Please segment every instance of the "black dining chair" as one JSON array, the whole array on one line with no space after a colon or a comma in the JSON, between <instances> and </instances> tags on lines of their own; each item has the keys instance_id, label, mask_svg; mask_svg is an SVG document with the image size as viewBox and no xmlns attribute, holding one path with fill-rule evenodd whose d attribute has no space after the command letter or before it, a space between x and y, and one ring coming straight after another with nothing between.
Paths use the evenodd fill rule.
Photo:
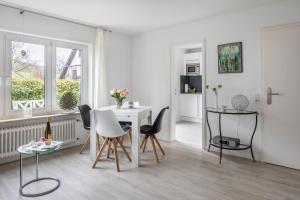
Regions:
<instances>
[{"instance_id":1,"label":"black dining chair","mask_svg":"<svg viewBox=\"0 0 300 200\"><path fill-rule=\"evenodd\" d=\"M78 108L80 112L83 124L84 129L90 131L90 115L91 107L87 105L86 104L78 106ZM85 141L80 150L80 155L86 147L90 140L90 136L89 134ZM97 136L97 149L100 149L100 139L98 135Z\"/></svg>"},{"instance_id":2,"label":"black dining chair","mask_svg":"<svg viewBox=\"0 0 300 200\"><path fill-rule=\"evenodd\" d=\"M156 143L160 150L163 156L165 153L163 149L157 139L155 135L161 131L161 128L163 116L166 110L170 108L168 107L164 107L159 113L153 124L154 125L144 125L140 127L140 132L145 135L140 146L140 149L142 149L144 153L148 139L150 138L152 145L154 156L157 162L158 164L159 162L155 144Z\"/></svg>"},{"instance_id":3,"label":"black dining chair","mask_svg":"<svg viewBox=\"0 0 300 200\"><path fill-rule=\"evenodd\" d=\"M128 135L127 133L129 140L130 144L132 144L132 135L131 126L131 122L126 122L120 121L119 123L124 131L128 131ZM124 140L124 136L122 136L121 141L123 145Z\"/></svg>"}]
</instances>

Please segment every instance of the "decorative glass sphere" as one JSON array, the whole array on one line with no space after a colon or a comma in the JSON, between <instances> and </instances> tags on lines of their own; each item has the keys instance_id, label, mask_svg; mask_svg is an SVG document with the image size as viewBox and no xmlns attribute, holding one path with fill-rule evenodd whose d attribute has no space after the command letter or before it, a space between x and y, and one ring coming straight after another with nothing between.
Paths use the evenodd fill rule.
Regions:
<instances>
[{"instance_id":1,"label":"decorative glass sphere","mask_svg":"<svg viewBox=\"0 0 300 200\"><path fill-rule=\"evenodd\" d=\"M236 96L232 97L231 102L232 107L236 110L241 111L243 111L247 109L249 105L249 101L247 97L243 95L239 94L240 95L234 95Z\"/></svg>"}]
</instances>

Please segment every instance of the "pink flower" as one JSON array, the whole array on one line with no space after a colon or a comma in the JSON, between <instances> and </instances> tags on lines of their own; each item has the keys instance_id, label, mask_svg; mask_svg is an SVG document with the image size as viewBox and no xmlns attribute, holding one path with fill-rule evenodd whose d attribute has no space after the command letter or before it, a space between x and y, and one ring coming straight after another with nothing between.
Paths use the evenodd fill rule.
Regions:
<instances>
[{"instance_id":1,"label":"pink flower","mask_svg":"<svg viewBox=\"0 0 300 200\"><path fill-rule=\"evenodd\" d=\"M110 91L110 95L114 95L115 94L117 90L115 89L113 89Z\"/></svg>"},{"instance_id":2,"label":"pink flower","mask_svg":"<svg viewBox=\"0 0 300 200\"><path fill-rule=\"evenodd\" d=\"M126 97L127 93L125 92L120 92L120 97L123 97L121 98Z\"/></svg>"},{"instance_id":3,"label":"pink flower","mask_svg":"<svg viewBox=\"0 0 300 200\"><path fill-rule=\"evenodd\" d=\"M40 139L41 142L45 142L46 139L43 135Z\"/></svg>"},{"instance_id":4,"label":"pink flower","mask_svg":"<svg viewBox=\"0 0 300 200\"><path fill-rule=\"evenodd\" d=\"M120 92L120 97L126 97L128 94L128 90L126 89L122 89Z\"/></svg>"},{"instance_id":5,"label":"pink flower","mask_svg":"<svg viewBox=\"0 0 300 200\"><path fill-rule=\"evenodd\" d=\"M121 92L128 94L128 90L126 89L122 89Z\"/></svg>"}]
</instances>

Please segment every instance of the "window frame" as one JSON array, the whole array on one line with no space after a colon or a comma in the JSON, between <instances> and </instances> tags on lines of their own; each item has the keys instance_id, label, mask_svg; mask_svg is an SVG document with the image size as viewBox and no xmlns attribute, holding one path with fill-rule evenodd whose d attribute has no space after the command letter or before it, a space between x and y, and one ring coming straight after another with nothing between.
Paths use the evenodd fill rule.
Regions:
<instances>
[{"instance_id":1,"label":"window frame","mask_svg":"<svg viewBox=\"0 0 300 200\"><path fill-rule=\"evenodd\" d=\"M5 33L1 32L0 33L0 38L3 38L1 39L0 40L0 60L1 58L0 65L0 102L2 106L0 106L0 116L4 116L5 114L5 107L4 109L5 101L5 91L4 93L5 85L5 67L4 69L5 63L5 50L6 44L5 46L6 39L5 41L6 37Z\"/></svg>"},{"instance_id":2,"label":"window frame","mask_svg":"<svg viewBox=\"0 0 300 200\"><path fill-rule=\"evenodd\" d=\"M45 47L44 54L44 62L45 104L45 108L40 108L32 109L32 115L35 116L46 114L51 114L58 113L62 111L56 104L56 47L67 48L75 48L81 50L82 58L80 85L80 94L81 98L79 103L88 102L89 92L89 86L88 88L89 80L88 81L89 73L89 61L88 57L89 53L89 46L85 44L78 44L75 42L63 41L52 39L47 39L47 38L31 36L14 33L8 33L0 31L0 38L4 38L0 42L0 48L3 47L0 51L0 58L3 57L0 68L0 102L2 102L2 107L0 104L0 119L3 119L19 117L23 117L23 109L15 110L12 109L11 93L12 79L12 51L11 46L13 41L42 45Z\"/></svg>"},{"instance_id":3,"label":"window frame","mask_svg":"<svg viewBox=\"0 0 300 200\"><path fill-rule=\"evenodd\" d=\"M5 71L5 106L5 110L6 116L18 116L24 114L22 109L17 110L13 110L11 106L12 102L11 96L12 76L12 50L11 46L13 41L19 42L30 43L44 46L44 86L45 90L44 103L44 108L40 108L32 109L32 113L35 115L48 113L51 112L51 92L49 91L50 85L50 81L49 76L46 75L50 73L51 61L51 45L50 40L21 35L13 34L8 34L6 37L6 42L5 67L4 65Z\"/></svg>"},{"instance_id":4,"label":"window frame","mask_svg":"<svg viewBox=\"0 0 300 200\"><path fill-rule=\"evenodd\" d=\"M63 110L56 105L56 58L57 54L56 49L59 48L77 49L81 51L81 68L80 87L80 102L77 102L80 104L87 101L86 96L87 98L88 94L86 91L88 91L88 60L87 53L88 49L87 46L67 42L59 41L53 41L52 44L52 95L52 101L51 99L52 105L52 111L58 112Z\"/></svg>"}]
</instances>

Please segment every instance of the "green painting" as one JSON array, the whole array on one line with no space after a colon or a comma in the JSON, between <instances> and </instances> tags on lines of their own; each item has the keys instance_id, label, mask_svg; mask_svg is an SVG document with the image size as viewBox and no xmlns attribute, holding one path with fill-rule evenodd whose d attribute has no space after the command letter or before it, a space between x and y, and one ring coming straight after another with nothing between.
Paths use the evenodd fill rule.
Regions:
<instances>
[{"instance_id":1,"label":"green painting","mask_svg":"<svg viewBox=\"0 0 300 200\"><path fill-rule=\"evenodd\" d=\"M242 42L238 42L236 43L232 43L228 44L218 45L218 72L221 73L239 73L243 72L242 52Z\"/></svg>"}]
</instances>

